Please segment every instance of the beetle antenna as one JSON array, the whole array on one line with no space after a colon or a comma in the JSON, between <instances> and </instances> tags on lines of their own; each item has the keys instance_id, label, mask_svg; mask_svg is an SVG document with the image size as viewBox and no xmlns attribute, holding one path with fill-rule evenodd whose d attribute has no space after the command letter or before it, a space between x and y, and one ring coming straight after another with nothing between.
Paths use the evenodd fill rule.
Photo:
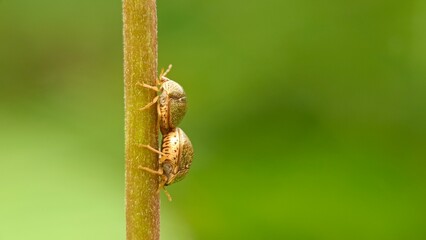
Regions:
<instances>
[{"instance_id":1,"label":"beetle antenna","mask_svg":"<svg viewBox=\"0 0 426 240\"><path fill-rule=\"evenodd\" d=\"M164 77L171 71L172 65L173 64L170 64L167 69L162 75L162 77Z\"/></svg>"},{"instance_id":2,"label":"beetle antenna","mask_svg":"<svg viewBox=\"0 0 426 240\"><path fill-rule=\"evenodd\" d=\"M171 71L172 65L171 63L165 72L164 72L163 68L162 70L159 77L160 78L159 80L160 82L164 82L169 80L171 80L167 78L166 75Z\"/></svg>"}]
</instances>

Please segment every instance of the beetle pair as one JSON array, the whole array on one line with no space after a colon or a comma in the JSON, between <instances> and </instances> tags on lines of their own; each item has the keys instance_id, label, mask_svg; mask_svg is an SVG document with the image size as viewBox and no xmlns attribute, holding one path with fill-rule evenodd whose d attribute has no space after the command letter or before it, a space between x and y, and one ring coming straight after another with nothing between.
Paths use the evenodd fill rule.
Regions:
<instances>
[{"instance_id":1,"label":"beetle pair","mask_svg":"<svg viewBox=\"0 0 426 240\"><path fill-rule=\"evenodd\" d=\"M140 166L139 168L151 173L156 174L160 176L159 190L163 188L170 202L172 196L166 191L165 187L181 180L185 177L191 165L193 157L193 148L191 142L182 129L177 127L185 115L187 107L186 100L186 95L182 87L174 81L167 78L166 75L170 72L172 65L170 65L166 71L162 71L159 77L156 81L156 86L152 86L145 84L138 83L140 86L151 89L159 93L153 100L141 109L142 111L157 103L158 120L157 124L162 132L163 138L161 151L158 150L148 145L139 145L159 154L159 169L155 170L145 167Z\"/></svg>"}]
</instances>

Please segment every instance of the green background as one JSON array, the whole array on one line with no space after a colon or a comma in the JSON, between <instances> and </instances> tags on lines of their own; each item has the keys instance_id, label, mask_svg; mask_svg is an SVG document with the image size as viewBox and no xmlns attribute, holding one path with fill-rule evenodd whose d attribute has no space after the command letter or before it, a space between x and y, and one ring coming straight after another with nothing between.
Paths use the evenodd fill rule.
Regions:
<instances>
[{"instance_id":1,"label":"green background","mask_svg":"<svg viewBox=\"0 0 426 240\"><path fill-rule=\"evenodd\" d=\"M189 110L181 125L193 142L196 157L186 180L168 188L173 197L172 203L162 194L161 230L163 240L258 239L324 240L357 239L426 239L426 1L362 0L358 1L270 0L259 1L241 0L159 0L159 66L175 65L169 77L183 84L188 96ZM0 0L0 239L125 239L124 190L124 132L121 1L52 0Z\"/></svg>"}]
</instances>

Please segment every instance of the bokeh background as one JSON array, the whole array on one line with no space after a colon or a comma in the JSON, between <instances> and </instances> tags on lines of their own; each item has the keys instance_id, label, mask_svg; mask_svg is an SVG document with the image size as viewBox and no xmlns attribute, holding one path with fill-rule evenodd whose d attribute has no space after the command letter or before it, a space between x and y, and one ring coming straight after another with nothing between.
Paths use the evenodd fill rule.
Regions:
<instances>
[{"instance_id":1,"label":"bokeh background","mask_svg":"<svg viewBox=\"0 0 426 240\"><path fill-rule=\"evenodd\" d=\"M339 239L426 239L426 2L422 0L391 1L387 0L350 1L276 0L253 1L241 0L159 0L159 66L175 65L169 77L183 84L188 96L189 110L181 126L192 140L196 154L190 173L185 180L168 188L173 197L171 204L162 193L162 240L256 239L335 240ZM125 239L124 190L124 132L121 1L49 0L0 0L0 240L44 239Z\"/></svg>"}]
</instances>

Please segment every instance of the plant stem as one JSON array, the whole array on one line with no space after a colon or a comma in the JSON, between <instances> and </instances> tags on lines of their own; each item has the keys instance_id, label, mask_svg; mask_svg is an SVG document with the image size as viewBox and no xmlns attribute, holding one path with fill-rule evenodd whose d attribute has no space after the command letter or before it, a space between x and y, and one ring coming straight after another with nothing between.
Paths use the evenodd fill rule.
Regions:
<instances>
[{"instance_id":1,"label":"plant stem","mask_svg":"<svg viewBox=\"0 0 426 240\"><path fill-rule=\"evenodd\" d=\"M156 95L156 91L138 86L138 82L154 86L157 75L157 23L156 0L123 0L124 66L125 108L125 160L126 216L126 230L127 240L159 240L159 211L158 176L141 170L138 166L142 166L158 170L158 155L140 147L139 144L148 144L154 148L158 148L158 129L156 128L157 114L155 106L140 112L140 108L151 102Z\"/></svg>"}]
</instances>

